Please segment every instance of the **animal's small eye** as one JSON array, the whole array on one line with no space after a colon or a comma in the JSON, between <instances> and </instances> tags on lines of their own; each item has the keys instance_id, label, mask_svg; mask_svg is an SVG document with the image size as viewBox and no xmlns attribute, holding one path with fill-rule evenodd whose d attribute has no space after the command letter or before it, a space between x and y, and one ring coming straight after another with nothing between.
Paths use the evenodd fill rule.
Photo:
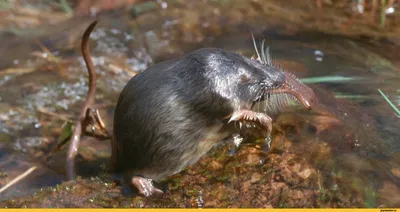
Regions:
<instances>
[{"instance_id":1,"label":"animal's small eye","mask_svg":"<svg viewBox=\"0 0 400 212\"><path fill-rule=\"evenodd\" d=\"M250 81L250 80L247 75L243 74L241 75L240 76L240 82L242 83L246 83Z\"/></svg>"},{"instance_id":2,"label":"animal's small eye","mask_svg":"<svg viewBox=\"0 0 400 212\"><path fill-rule=\"evenodd\" d=\"M283 83L277 81L273 83L272 86L272 87L277 88L281 86L282 84Z\"/></svg>"}]
</instances>

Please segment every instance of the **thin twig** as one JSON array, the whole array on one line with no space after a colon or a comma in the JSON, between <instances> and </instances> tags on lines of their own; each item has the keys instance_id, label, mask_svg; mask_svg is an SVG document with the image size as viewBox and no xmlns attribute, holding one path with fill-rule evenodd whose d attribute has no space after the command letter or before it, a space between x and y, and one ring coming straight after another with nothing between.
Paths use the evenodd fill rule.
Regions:
<instances>
[{"instance_id":1,"label":"thin twig","mask_svg":"<svg viewBox=\"0 0 400 212\"><path fill-rule=\"evenodd\" d=\"M11 74L14 75L20 75L30 73L35 71L39 69L31 68L8 68L10 69L0 70L0 76L3 76Z\"/></svg>"},{"instance_id":2,"label":"thin twig","mask_svg":"<svg viewBox=\"0 0 400 212\"><path fill-rule=\"evenodd\" d=\"M109 134L101 117L98 110L96 109L90 109L96 121L96 122L100 128L100 129L104 134L110 138L111 138L110 134Z\"/></svg>"},{"instance_id":3,"label":"thin twig","mask_svg":"<svg viewBox=\"0 0 400 212\"><path fill-rule=\"evenodd\" d=\"M59 63L60 60L55 56L54 55L50 50L46 47L38 40L36 42L37 44L41 49L47 56L48 57L44 57L47 59L52 62Z\"/></svg>"},{"instance_id":4,"label":"thin twig","mask_svg":"<svg viewBox=\"0 0 400 212\"><path fill-rule=\"evenodd\" d=\"M98 21L94 21L86 30L82 38L81 48L82 54L86 64L89 76L89 90L84 103L81 109L79 117L76 122L75 127L72 134L70 144L68 150L66 164L67 179L71 180L75 179L76 175L75 168L75 158L77 154L80 140L82 132L85 127L84 125L86 114L87 109L93 105L95 99L96 83L96 75L93 63L90 56L88 45L88 41L91 33Z\"/></svg>"},{"instance_id":5,"label":"thin twig","mask_svg":"<svg viewBox=\"0 0 400 212\"><path fill-rule=\"evenodd\" d=\"M7 184L0 189L0 193L1 193L7 189L21 180L27 176L35 170L38 168L35 166L34 166L32 167L20 175L15 178Z\"/></svg>"},{"instance_id":6,"label":"thin twig","mask_svg":"<svg viewBox=\"0 0 400 212\"><path fill-rule=\"evenodd\" d=\"M37 107L37 112L41 113L46 115L55 117L60 120L72 123L73 121L71 119L64 115L55 113L55 112L50 111L47 109L41 106L38 109Z\"/></svg>"},{"instance_id":7,"label":"thin twig","mask_svg":"<svg viewBox=\"0 0 400 212\"><path fill-rule=\"evenodd\" d=\"M59 70L60 75L65 78L67 77L67 75L64 70L64 68L61 62L60 62L61 60L54 55L51 51L38 40L36 42L42 50L45 54L46 52L47 57L44 58L47 59L47 60L56 64Z\"/></svg>"}]
</instances>

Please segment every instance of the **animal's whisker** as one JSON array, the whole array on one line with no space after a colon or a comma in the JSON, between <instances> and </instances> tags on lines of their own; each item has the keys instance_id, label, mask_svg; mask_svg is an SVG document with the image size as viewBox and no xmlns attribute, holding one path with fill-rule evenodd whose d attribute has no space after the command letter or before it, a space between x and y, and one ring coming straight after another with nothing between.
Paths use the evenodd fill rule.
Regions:
<instances>
[{"instance_id":1,"label":"animal's whisker","mask_svg":"<svg viewBox=\"0 0 400 212\"><path fill-rule=\"evenodd\" d=\"M255 96L256 99L255 100L257 100L257 98L261 97L259 95L261 91L261 90L262 89L258 90ZM252 101L252 97L249 97L248 101ZM254 105L256 101L254 101L252 104Z\"/></svg>"},{"instance_id":2,"label":"animal's whisker","mask_svg":"<svg viewBox=\"0 0 400 212\"><path fill-rule=\"evenodd\" d=\"M265 89L260 89L257 93L257 99L256 103L258 108L257 112L259 112L260 106L260 102L263 96L262 97L263 91Z\"/></svg>"},{"instance_id":3,"label":"animal's whisker","mask_svg":"<svg viewBox=\"0 0 400 212\"><path fill-rule=\"evenodd\" d=\"M260 110L261 102L263 98L261 97L264 97L265 93L265 89L263 89L260 97L258 101L258 111L256 112L260 112Z\"/></svg>"},{"instance_id":4,"label":"animal's whisker","mask_svg":"<svg viewBox=\"0 0 400 212\"><path fill-rule=\"evenodd\" d=\"M261 60L263 64L266 64L266 57L264 49L265 41L264 39L261 44Z\"/></svg>"},{"instance_id":5,"label":"animal's whisker","mask_svg":"<svg viewBox=\"0 0 400 212\"><path fill-rule=\"evenodd\" d=\"M260 110L260 103L261 97L262 96L258 97L257 104L257 111L259 114Z\"/></svg>"},{"instance_id":6,"label":"animal's whisker","mask_svg":"<svg viewBox=\"0 0 400 212\"><path fill-rule=\"evenodd\" d=\"M267 46L265 50L263 51L265 51L266 59L266 64L272 66L272 61L270 51L270 46Z\"/></svg>"},{"instance_id":7,"label":"animal's whisker","mask_svg":"<svg viewBox=\"0 0 400 212\"><path fill-rule=\"evenodd\" d=\"M280 111L284 108L292 104L293 102L298 103L299 103L299 100L294 96L290 94L286 93L267 93L266 96L265 106L265 110L264 112L276 113Z\"/></svg>"},{"instance_id":8,"label":"animal's whisker","mask_svg":"<svg viewBox=\"0 0 400 212\"><path fill-rule=\"evenodd\" d=\"M253 32L251 30L251 34L254 47L258 58L256 59L260 59L261 58L259 53L258 49L254 36Z\"/></svg>"}]
</instances>

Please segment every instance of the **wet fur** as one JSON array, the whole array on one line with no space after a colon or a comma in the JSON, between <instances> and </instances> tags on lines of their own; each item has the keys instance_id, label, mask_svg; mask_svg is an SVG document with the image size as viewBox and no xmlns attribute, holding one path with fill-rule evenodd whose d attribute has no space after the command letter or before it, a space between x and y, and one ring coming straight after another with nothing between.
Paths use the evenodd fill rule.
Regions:
<instances>
[{"instance_id":1,"label":"wet fur","mask_svg":"<svg viewBox=\"0 0 400 212\"><path fill-rule=\"evenodd\" d=\"M218 141L228 136L235 131L227 122L226 117L233 113L236 109L250 106L267 86L272 89L284 81L283 73L271 67L265 66L254 60L249 59L238 54L228 52L218 49L201 49L187 55L182 58L160 63L137 75L131 79L121 93L116 107L114 119L113 165L115 173L128 171L132 174L158 180L178 172L183 168L194 163Z\"/></svg>"}]
</instances>

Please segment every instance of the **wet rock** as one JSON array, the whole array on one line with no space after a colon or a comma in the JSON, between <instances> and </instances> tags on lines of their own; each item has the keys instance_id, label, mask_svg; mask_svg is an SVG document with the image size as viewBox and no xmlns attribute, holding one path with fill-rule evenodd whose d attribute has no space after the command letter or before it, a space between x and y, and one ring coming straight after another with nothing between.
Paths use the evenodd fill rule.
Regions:
<instances>
[{"instance_id":1,"label":"wet rock","mask_svg":"<svg viewBox=\"0 0 400 212\"><path fill-rule=\"evenodd\" d=\"M222 168L223 167L221 163L220 165L220 163L216 161L212 161L210 165L212 171L213 170L214 171Z\"/></svg>"},{"instance_id":2,"label":"wet rock","mask_svg":"<svg viewBox=\"0 0 400 212\"><path fill-rule=\"evenodd\" d=\"M245 181L247 182L243 182L241 189L241 192L245 193L244 194L248 192L251 185L251 181Z\"/></svg>"},{"instance_id":3,"label":"wet rock","mask_svg":"<svg viewBox=\"0 0 400 212\"><path fill-rule=\"evenodd\" d=\"M323 131L331 129L333 126L338 125L342 122L331 114L327 113L321 113L323 114L313 117L313 121L312 124L315 128L316 130L316 134L318 134Z\"/></svg>"},{"instance_id":4,"label":"wet rock","mask_svg":"<svg viewBox=\"0 0 400 212\"><path fill-rule=\"evenodd\" d=\"M297 173L297 175L301 177L301 178L305 180L309 178L312 173L311 169L307 169L309 168L305 169L302 171Z\"/></svg>"},{"instance_id":5,"label":"wet rock","mask_svg":"<svg viewBox=\"0 0 400 212\"><path fill-rule=\"evenodd\" d=\"M383 184L382 188L378 191L378 198L382 200L380 201L384 204L379 206L381 207L400 207L400 196L395 194L400 194L400 190L399 186L396 185L391 182L387 181L386 180Z\"/></svg>"},{"instance_id":6,"label":"wet rock","mask_svg":"<svg viewBox=\"0 0 400 212\"><path fill-rule=\"evenodd\" d=\"M291 196L292 198L297 200L298 199L303 199L304 197L304 193L302 191L298 190L295 190L291 192Z\"/></svg>"},{"instance_id":7,"label":"wet rock","mask_svg":"<svg viewBox=\"0 0 400 212\"><path fill-rule=\"evenodd\" d=\"M392 174L399 178L400 178L400 169L398 168L392 168L391 170Z\"/></svg>"},{"instance_id":8,"label":"wet rock","mask_svg":"<svg viewBox=\"0 0 400 212\"><path fill-rule=\"evenodd\" d=\"M271 143L270 151L271 153L275 153L279 154L283 152L284 149L285 151L285 145L288 145L288 141L287 143L285 137L279 134L273 136L273 141Z\"/></svg>"},{"instance_id":9,"label":"wet rock","mask_svg":"<svg viewBox=\"0 0 400 212\"><path fill-rule=\"evenodd\" d=\"M250 182L252 183L256 183L256 182L260 181L260 180L263 176L259 173L255 172L257 173L254 173L252 174Z\"/></svg>"}]
</instances>

